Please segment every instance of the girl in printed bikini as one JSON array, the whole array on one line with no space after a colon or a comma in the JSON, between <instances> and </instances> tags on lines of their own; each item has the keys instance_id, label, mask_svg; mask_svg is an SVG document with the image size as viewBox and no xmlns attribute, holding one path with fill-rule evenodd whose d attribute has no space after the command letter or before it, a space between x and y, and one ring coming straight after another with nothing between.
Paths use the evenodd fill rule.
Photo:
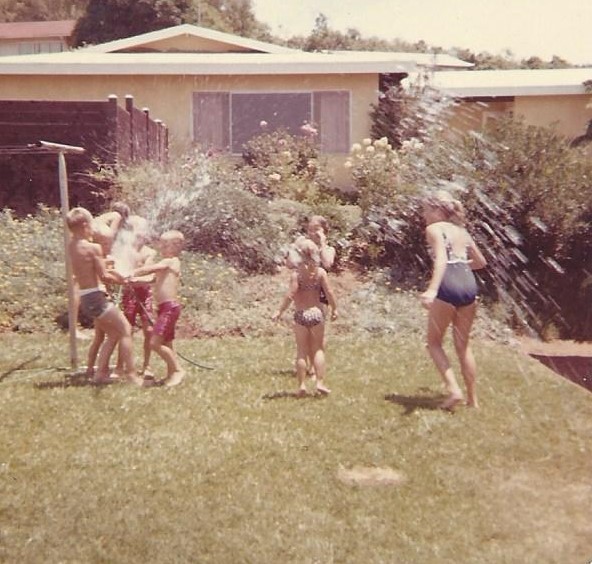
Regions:
<instances>
[{"instance_id":1,"label":"girl in printed bikini","mask_svg":"<svg viewBox=\"0 0 592 564\"><path fill-rule=\"evenodd\" d=\"M458 357L467 392L467 406L478 408L476 389L476 363L469 345L470 332L476 313L477 286L473 271L486 266L486 260L464 226L464 210L461 203L453 198L448 192L441 190L426 198L423 205L423 212L426 223L426 238L434 259L433 272L427 289L420 297L422 305L429 311L428 317L427 348L444 382L448 395L440 407L444 409L452 409L463 400L463 395L459 387L447 356L443 348L443 339L448 326L452 324L455 350Z\"/></svg>"},{"instance_id":2,"label":"girl in printed bikini","mask_svg":"<svg viewBox=\"0 0 592 564\"><path fill-rule=\"evenodd\" d=\"M296 371L299 385L298 395L302 396L307 394L305 383L306 378L307 358L311 359L316 375L316 391L321 394L326 395L331 392L324 384L326 369L324 346L325 315L323 311L321 300L321 289L329 302L330 315L332 320L337 319L337 306L333 292L329 284L326 271L319 266L320 259L318 246L311 240L306 239L300 241L296 249L301 259L297 269L291 272L288 292L286 294L279 309L271 319L277 322L293 300L295 308L294 319L294 332L297 350L296 361Z\"/></svg>"}]
</instances>

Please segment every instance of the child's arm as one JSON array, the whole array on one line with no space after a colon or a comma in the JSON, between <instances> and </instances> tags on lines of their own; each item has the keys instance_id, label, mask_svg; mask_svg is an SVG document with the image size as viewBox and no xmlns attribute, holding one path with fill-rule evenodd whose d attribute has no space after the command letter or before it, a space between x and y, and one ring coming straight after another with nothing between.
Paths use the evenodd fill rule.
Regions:
<instances>
[{"instance_id":1,"label":"child's arm","mask_svg":"<svg viewBox=\"0 0 592 564\"><path fill-rule=\"evenodd\" d=\"M289 288L282 301L280 307L272 317L272 321L278 321L289 306L293 300L295 294L298 289L298 276L296 272L293 272L290 277Z\"/></svg>"},{"instance_id":2,"label":"child's arm","mask_svg":"<svg viewBox=\"0 0 592 564\"><path fill-rule=\"evenodd\" d=\"M334 247L330 246L327 242L326 235L322 229L318 231L319 242L319 246L321 266L326 270L331 269L334 263L336 252Z\"/></svg>"},{"instance_id":3,"label":"child's arm","mask_svg":"<svg viewBox=\"0 0 592 564\"><path fill-rule=\"evenodd\" d=\"M336 320L338 316L337 305L334 293L328 279L327 273L323 268L321 270L320 282L330 307L331 311L331 320Z\"/></svg>"},{"instance_id":4,"label":"child's arm","mask_svg":"<svg viewBox=\"0 0 592 564\"><path fill-rule=\"evenodd\" d=\"M168 259L164 259L159 262L142 266L134 269L132 276L135 277L139 277L152 274L156 274L168 270L172 270L170 262Z\"/></svg>"},{"instance_id":5,"label":"child's arm","mask_svg":"<svg viewBox=\"0 0 592 564\"><path fill-rule=\"evenodd\" d=\"M99 279L105 284L123 284L125 280L123 276L117 272L111 269L107 269L106 260L103 255L100 245L92 243L95 268L96 273Z\"/></svg>"},{"instance_id":6,"label":"child's arm","mask_svg":"<svg viewBox=\"0 0 592 564\"><path fill-rule=\"evenodd\" d=\"M136 267L136 269L139 268L152 265L154 264L154 260L156 253L151 249L143 249L143 254L140 258ZM131 283L141 283L145 284L154 282L154 273L141 276L133 276L130 280Z\"/></svg>"},{"instance_id":7,"label":"child's arm","mask_svg":"<svg viewBox=\"0 0 592 564\"><path fill-rule=\"evenodd\" d=\"M478 270L483 268L487 265L487 261L479 248L475 242L469 234L469 244L468 253L470 261L470 265L472 270Z\"/></svg>"},{"instance_id":8,"label":"child's arm","mask_svg":"<svg viewBox=\"0 0 592 564\"><path fill-rule=\"evenodd\" d=\"M447 261L447 255L443 237L441 235L439 228L433 225L429 225L426 229L426 238L429 246L435 254L432 275L428 287L420 297L423 306L427 309L431 306L436 296L445 272Z\"/></svg>"}]
</instances>

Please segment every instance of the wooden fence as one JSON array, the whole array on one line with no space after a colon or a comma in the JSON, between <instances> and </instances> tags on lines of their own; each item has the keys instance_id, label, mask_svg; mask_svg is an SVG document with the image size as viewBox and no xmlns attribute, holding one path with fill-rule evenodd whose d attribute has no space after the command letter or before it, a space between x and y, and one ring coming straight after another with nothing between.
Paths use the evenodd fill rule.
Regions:
<instances>
[{"instance_id":1,"label":"wooden fence","mask_svg":"<svg viewBox=\"0 0 592 564\"><path fill-rule=\"evenodd\" d=\"M29 100L0 100L0 147L26 147L41 140L63 144L85 147L85 155L68 157L69 182L72 205L83 205L92 210L99 208L107 195L107 186L93 178L92 173L101 167L123 165L144 160L164 162L168 159L168 130L161 120L152 120L148 109L137 110L132 96L125 96L125 107L119 106L117 96L111 96L105 101L51 101ZM46 155L27 155L25 150L22 155L2 156L0 150L0 209L8 207L19 213L31 213L40 202L51 206L59 204L57 165L56 159Z\"/></svg>"}]
</instances>

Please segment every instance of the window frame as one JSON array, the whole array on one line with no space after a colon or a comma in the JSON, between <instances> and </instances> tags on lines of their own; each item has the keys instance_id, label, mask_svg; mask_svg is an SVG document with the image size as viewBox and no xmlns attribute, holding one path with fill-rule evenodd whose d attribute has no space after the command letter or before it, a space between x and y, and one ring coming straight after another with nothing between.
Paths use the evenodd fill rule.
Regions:
<instances>
[{"instance_id":1,"label":"window frame","mask_svg":"<svg viewBox=\"0 0 592 564\"><path fill-rule=\"evenodd\" d=\"M199 95L218 95L222 97L227 96L227 124L223 124L225 120L221 115L221 129L227 126L228 130L225 132L221 130L222 137L228 140L228 145L222 150L233 156L240 156L242 152L233 152L233 105L232 101L233 95L275 95L308 94L310 107L309 106L310 123L317 128L320 124L315 123L316 108L315 103L315 97L326 93L333 94L342 94L346 96L345 127L345 134L346 138L341 141L342 148L338 150L332 149L328 151L322 149L323 141L321 130L318 142L319 150L322 154L334 154L343 155L348 153L351 144L352 130L352 91L348 89L333 89L311 90L200 90L192 92L191 138L194 143L201 143L196 137L197 131L196 122L198 115Z\"/></svg>"}]
</instances>

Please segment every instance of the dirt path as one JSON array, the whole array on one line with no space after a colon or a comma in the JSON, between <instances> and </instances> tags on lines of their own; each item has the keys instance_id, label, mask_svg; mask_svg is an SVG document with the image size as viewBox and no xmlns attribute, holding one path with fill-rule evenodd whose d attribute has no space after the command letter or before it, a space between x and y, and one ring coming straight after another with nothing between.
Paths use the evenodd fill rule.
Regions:
<instances>
[{"instance_id":1,"label":"dirt path","mask_svg":"<svg viewBox=\"0 0 592 564\"><path fill-rule=\"evenodd\" d=\"M592 343L577 343L573 341L559 341L543 342L532 339L522 339L520 342L521 350L559 374L591 391L592 391Z\"/></svg>"}]
</instances>

